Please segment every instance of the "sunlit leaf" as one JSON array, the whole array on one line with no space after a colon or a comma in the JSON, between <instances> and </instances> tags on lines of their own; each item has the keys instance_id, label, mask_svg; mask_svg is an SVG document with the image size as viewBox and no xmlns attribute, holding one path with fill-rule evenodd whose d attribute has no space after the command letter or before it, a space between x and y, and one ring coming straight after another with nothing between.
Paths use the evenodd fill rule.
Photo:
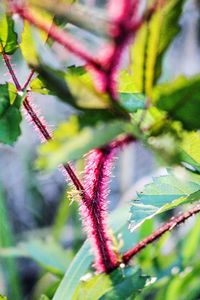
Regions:
<instances>
[{"instance_id":1,"label":"sunlit leaf","mask_svg":"<svg viewBox=\"0 0 200 300\"><path fill-rule=\"evenodd\" d=\"M145 186L143 191L139 193L137 199L133 200L131 209L132 217L131 215L132 230L140 225L147 219L153 218L154 216L163 212L174 208L180 205L200 200L200 176L195 174L191 174L183 169L178 170L174 172L170 171L169 174L162 176L154 178L152 183Z\"/></svg>"},{"instance_id":2,"label":"sunlit leaf","mask_svg":"<svg viewBox=\"0 0 200 300\"><path fill-rule=\"evenodd\" d=\"M159 77L161 73L161 67L163 55L175 36L176 36L180 29L178 22L182 9L185 0L172 0L167 2L163 6L159 7L150 20L147 20L143 25L137 34L136 38L133 45L131 49L131 54L133 63L131 65L131 70L133 74L133 83L137 89L138 92L144 92L149 96L151 96L152 88L155 82Z\"/></svg>"},{"instance_id":3,"label":"sunlit leaf","mask_svg":"<svg viewBox=\"0 0 200 300\"><path fill-rule=\"evenodd\" d=\"M10 55L14 53L18 47L17 35L14 30L14 22L10 16L6 16L1 10L0 12L0 53L4 53Z\"/></svg>"}]
</instances>

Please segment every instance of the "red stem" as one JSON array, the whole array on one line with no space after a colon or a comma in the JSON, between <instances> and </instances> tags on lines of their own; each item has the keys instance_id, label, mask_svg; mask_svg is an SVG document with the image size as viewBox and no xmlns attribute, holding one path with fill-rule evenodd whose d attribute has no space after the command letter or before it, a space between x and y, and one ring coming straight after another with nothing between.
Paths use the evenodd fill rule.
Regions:
<instances>
[{"instance_id":1,"label":"red stem","mask_svg":"<svg viewBox=\"0 0 200 300\"><path fill-rule=\"evenodd\" d=\"M26 20L33 25L37 27L48 34L48 36L59 43L68 50L91 65L95 68L99 69L101 67L93 57L93 56L89 54L85 48L84 49L83 45L76 40L69 34L58 27L57 25L44 22L44 20L37 18L29 11L27 7L22 6L15 4L10 4L11 9L12 13L16 13L20 15L24 20Z\"/></svg>"},{"instance_id":2,"label":"red stem","mask_svg":"<svg viewBox=\"0 0 200 300\"><path fill-rule=\"evenodd\" d=\"M91 240L95 255L95 267L98 272L110 272L117 267L119 263L117 254L112 249L112 243L108 234L107 221L107 203L109 180L112 168L113 159L117 149L121 148L134 140L132 136L124 136L112 142L108 145L90 152L87 158L87 162L85 170L85 187L90 196L91 200L85 203L86 209L80 206L86 231Z\"/></svg>"},{"instance_id":3,"label":"red stem","mask_svg":"<svg viewBox=\"0 0 200 300\"><path fill-rule=\"evenodd\" d=\"M153 242L158 239L165 233L171 230L178 225L182 223L188 219L192 216L200 212L200 204L198 204L198 205L194 207L187 212L183 213L180 215L176 217L171 218L169 222L168 222L162 226L148 237L143 240L144 241L139 242L136 246L125 253L124 254L122 258L123 262L127 265L132 258L132 257L139 253L140 253L140 251L147 247L147 245L151 244Z\"/></svg>"},{"instance_id":4,"label":"red stem","mask_svg":"<svg viewBox=\"0 0 200 300\"><path fill-rule=\"evenodd\" d=\"M28 114L31 118L33 122L47 141L51 139L52 139L51 135L46 127L42 122L32 107L28 99L28 96L26 96L23 105ZM68 174L78 191L84 191L84 188L77 176L69 164L65 164L64 167L68 173ZM10 59L4 52L3 54L3 58L8 69L12 77L14 83L16 87L19 92L23 90L18 80L10 63ZM33 74L33 71L32 71L23 87L26 87L29 83Z\"/></svg>"},{"instance_id":5,"label":"red stem","mask_svg":"<svg viewBox=\"0 0 200 300\"><path fill-rule=\"evenodd\" d=\"M90 217L91 222L91 226L94 230L93 236L100 255L101 264L102 268L97 270L109 272L116 268L118 264L116 255L112 249L111 243L106 230L105 229L105 218L103 218L101 208L103 208L99 205L98 192L103 188L100 184L104 175L103 173L104 165L106 164L108 157L112 150L127 144L134 139L130 136L126 136L115 141L111 142L111 144L98 150L102 152L102 156L98 164L96 180L97 185L94 185L93 192L92 196L88 195L84 187L69 164L65 164L64 167L76 188L80 193L81 199L85 209ZM43 136L47 141L53 138L51 136L46 126L42 122L32 107L29 101L28 96L26 96L23 105L26 111L35 125ZM3 54L4 61L11 75L16 87L18 91L22 91L22 88L11 66L9 57L5 54ZM33 71L32 71L24 85L23 88L27 87L33 75Z\"/></svg>"},{"instance_id":6,"label":"red stem","mask_svg":"<svg viewBox=\"0 0 200 300\"><path fill-rule=\"evenodd\" d=\"M32 70L31 71L27 79L22 88L24 90L27 88L35 72L36 71Z\"/></svg>"}]
</instances>

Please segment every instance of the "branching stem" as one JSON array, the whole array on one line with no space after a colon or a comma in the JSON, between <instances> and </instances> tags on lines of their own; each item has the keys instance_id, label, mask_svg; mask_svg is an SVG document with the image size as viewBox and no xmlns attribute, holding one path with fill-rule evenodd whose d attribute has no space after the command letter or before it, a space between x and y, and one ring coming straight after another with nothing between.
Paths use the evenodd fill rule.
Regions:
<instances>
[{"instance_id":1,"label":"branching stem","mask_svg":"<svg viewBox=\"0 0 200 300\"><path fill-rule=\"evenodd\" d=\"M131 259L137 254L138 254L145 248L156 240L160 238L163 234L171 230L182 223L183 223L188 219L194 215L199 213L200 211L200 204L199 204L194 207L188 211L170 219L170 221L163 225L149 236L143 240L139 242L136 246L125 253L123 255L122 259L125 264L128 264Z\"/></svg>"}]
</instances>

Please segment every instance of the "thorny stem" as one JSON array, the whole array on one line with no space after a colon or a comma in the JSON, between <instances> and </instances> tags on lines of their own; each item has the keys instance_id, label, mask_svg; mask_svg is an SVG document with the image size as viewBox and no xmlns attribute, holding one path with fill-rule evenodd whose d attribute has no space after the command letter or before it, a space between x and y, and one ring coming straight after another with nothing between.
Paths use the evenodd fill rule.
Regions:
<instances>
[{"instance_id":1,"label":"thorny stem","mask_svg":"<svg viewBox=\"0 0 200 300\"><path fill-rule=\"evenodd\" d=\"M106 231L104 230L105 226L105 218L102 218L101 211L98 209L100 208L97 197L95 198L98 205L94 205L94 192L92 196L87 193L84 187L73 170L69 164L65 164L64 167L74 185L79 192L84 206L90 216L91 222L91 226L94 230L95 234L95 243L97 247L101 257L101 262L102 266L101 271L110 272L117 267L118 263L117 260L116 255L112 249L110 241ZM130 136L126 136L112 142L107 146L99 150L103 155L98 165L97 184L94 188L96 195L101 188L102 188L99 183L101 182L103 174L103 168L108 156L114 149L119 148L133 141L133 138ZM23 105L26 111L31 118L33 122L47 141L52 139L51 135L46 126L42 122L34 110L29 101L28 96L26 96ZM14 83L18 91L20 92L27 87L32 77L34 72L32 71L29 76L22 88L11 66L9 57L5 54L3 54L3 58L8 69L12 77Z\"/></svg>"},{"instance_id":2,"label":"thorny stem","mask_svg":"<svg viewBox=\"0 0 200 300\"><path fill-rule=\"evenodd\" d=\"M93 247L95 251L95 267L98 272L110 272L117 267L119 263L117 255L112 249L112 245L111 240L108 234L108 231L106 223L107 217L107 203L108 189L109 179L112 167L112 164L116 150L133 141L132 136L126 136L114 141L110 143L110 144L99 149L96 149L90 152L87 158L87 162L85 172L85 184L91 198L87 203L85 203L87 210L81 208L81 212L83 217L84 224L89 237L90 237Z\"/></svg>"},{"instance_id":3,"label":"thorny stem","mask_svg":"<svg viewBox=\"0 0 200 300\"><path fill-rule=\"evenodd\" d=\"M132 257L139 253L150 244L154 242L154 241L158 239L165 233L172 230L175 227L186 221L188 219L194 215L199 213L200 211L200 204L197 205L188 211L179 215L180 216L172 217L170 220L170 221L163 225L149 236L142 241L139 242L135 247L123 254L123 255L122 259L123 263L128 264Z\"/></svg>"},{"instance_id":4,"label":"thorny stem","mask_svg":"<svg viewBox=\"0 0 200 300\"><path fill-rule=\"evenodd\" d=\"M145 21L150 19L159 4L165 2L162 0L157 0L151 8L138 20L136 15L137 11L138 0L134 0L132 4L124 2L122 6L124 10L119 18L115 20L115 32L113 36L114 47L113 52L106 64L99 63L98 59L89 54L87 50L78 42L74 38L54 24L50 25L44 22L40 19L34 17L28 9L11 3L11 9L13 13L18 13L24 19L35 26L48 33L48 35L67 49L82 59L95 70L105 76L105 90L113 100L117 100L117 94L115 82L116 71L121 58L122 53L131 38ZM108 177L106 174L106 166L109 161L111 154L116 147L120 147L120 143L114 142L98 150L94 150L98 152L99 158L95 166L95 179L92 188L92 193L88 196L84 187L68 163L64 166L77 190L79 191L85 208L91 223L92 230L91 234L99 254L99 263L97 260L97 270L101 272L109 272L118 267L119 263L116 255L112 249L105 225L105 211L104 207L106 202L104 186ZM165 232L176 226L194 214L200 211L200 206L173 219L136 246L123 255L123 262L128 263L131 258L150 243L157 239ZM24 102L24 107L31 118L46 140L52 139L46 127L37 116L30 104L27 96ZM9 62L8 58L4 53L4 59L18 91L21 91L28 86L34 72L32 72L24 85L23 89L21 87Z\"/></svg>"}]
</instances>

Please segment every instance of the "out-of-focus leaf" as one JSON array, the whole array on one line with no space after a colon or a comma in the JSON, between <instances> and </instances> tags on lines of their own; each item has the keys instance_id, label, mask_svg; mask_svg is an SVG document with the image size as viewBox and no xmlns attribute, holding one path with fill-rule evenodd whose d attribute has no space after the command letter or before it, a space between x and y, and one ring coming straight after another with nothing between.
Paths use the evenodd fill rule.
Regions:
<instances>
[{"instance_id":1,"label":"out-of-focus leaf","mask_svg":"<svg viewBox=\"0 0 200 300\"><path fill-rule=\"evenodd\" d=\"M110 106L110 102L107 96L103 94L97 92L93 84L92 79L89 74L85 72L83 68L70 67L67 72L59 71L43 65L41 65L36 67L37 71L40 75L40 81L38 81L32 86L32 90L37 92L39 87L39 92L42 85L42 89L44 92L44 88L48 89L50 93L56 95L63 101L71 105L76 108L83 109L98 109L107 108Z\"/></svg>"},{"instance_id":2,"label":"out-of-focus leaf","mask_svg":"<svg viewBox=\"0 0 200 300\"><path fill-rule=\"evenodd\" d=\"M0 53L4 53L10 55L14 53L18 47L17 35L14 30L14 22L10 16L6 16L1 10L0 12Z\"/></svg>"},{"instance_id":3,"label":"out-of-focus leaf","mask_svg":"<svg viewBox=\"0 0 200 300\"><path fill-rule=\"evenodd\" d=\"M51 300L45 295L40 295L42 296L38 299L41 300Z\"/></svg>"},{"instance_id":4,"label":"out-of-focus leaf","mask_svg":"<svg viewBox=\"0 0 200 300\"><path fill-rule=\"evenodd\" d=\"M67 195L67 191L65 191L64 194L61 199L58 207L57 212L55 216L55 219L52 230L53 235L55 238L55 239L59 240L60 235L63 228L67 221L71 211L70 210L71 207L69 201L67 200L69 200Z\"/></svg>"},{"instance_id":5,"label":"out-of-focus leaf","mask_svg":"<svg viewBox=\"0 0 200 300\"><path fill-rule=\"evenodd\" d=\"M174 172L170 171L168 175L157 177L153 179L153 182L145 186L143 192L139 193L137 199L132 201L131 214L132 212L131 221L132 225L131 226L132 230L139 226L147 219L153 218L154 216L163 212L174 208L180 205L200 200L200 176L195 174L191 174L183 169Z\"/></svg>"},{"instance_id":6,"label":"out-of-focus leaf","mask_svg":"<svg viewBox=\"0 0 200 300\"><path fill-rule=\"evenodd\" d=\"M198 265L192 268L188 268L188 271L187 269L181 273L178 274L171 277L162 292L163 296L162 300L163 299L175 299L186 300L184 299L194 300L198 299L199 293L200 293L199 278L200 266Z\"/></svg>"},{"instance_id":7,"label":"out-of-focus leaf","mask_svg":"<svg viewBox=\"0 0 200 300\"><path fill-rule=\"evenodd\" d=\"M12 299L21 300L22 296L21 291L19 277L17 273L16 262L14 258L12 257L5 257L0 259L0 263L3 267L7 289L7 293L11 298ZM10 222L9 217L6 206L4 195L0 185L0 248L3 249L12 246L12 245L14 241ZM4 300L7 299L1 296L0 296L0 299ZM12 289L9 288L12 286Z\"/></svg>"},{"instance_id":8,"label":"out-of-focus leaf","mask_svg":"<svg viewBox=\"0 0 200 300\"><path fill-rule=\"evenodd\" d=\"M83 299L84 298L88 300L107 299L115 299L124 300L131 296L135 296L145 285L147 280L147 276L142 276L141 270L128 267L123 269L119 269L110 274L111 275L103 274L97 275L88 280L81 281L76 291L73 296L73 300Z\"/></svg>"},{"instance_id":9,"label":"out-of-focus leaf","mask_svg":"<svg viewBox=\"0 0 200 300\"><path fill-rule=\"evenodd\" d=\"M127 111L131 113L135 112L140 109L144 109L145 107L146 98L143 94L139 93L120 93L119 98L121 104L126 110Z\"/></svg>"},{"instance_id":10,"label":"out-of-focus leaf","mask_svg":"<svg viewBox=\"0 0 200 300\"><path fill-rule=\"evenodd\" d=\"M44 45L47 41L48 37L48 33L39 30L34 28L26 21L25 20L22 35L22 39L20 44L20 48L24 57L28 64L35 65L39 64L39 59L42 54L40 50L40 43ZM49 29L51 26L53 17L46 12L44 11L40 11L38 16L38 12L38 11L32 9L32 14L33 14L40 17L41 18L49 23Z\"/></svg>"},{"instance_id":11,"label":"out-of-focus leaf","mask_svg":"<svg viewBox=\"0 0 200 300\"><path fill-rule=\"evenodd\" d=\"M182 256L183 262L185 266L189 265L196 256L197 255L200 244L200 237L199 233L200 225L200 219L199 215L196 219L196 221L192 229L184 240L183 243L182 252Z\"/></svg>"},{"instance_id":12,"label":"out-of-focus leaf","mask_svg":"<svg viewBox=\"0 0 200 300\"><path fill-rule=\"evenodd\" d=\"M182 154L182 158L184 162L186 162L192 166L200 172L200 150L199 152L200 146L200 132L196 131L198 132L187 132L183 133L183 139L180 147L183 150Z\"/></svg>"},{"instance_id":13,"label":"out-of-focus leaf","mask_svg":"<svg viewBox=\"0 0 200 300\"><path fill-rule=\"evenodd\" d=\"M20 124L22 119L20 111L21 101L22 103L22 97L18 95L16 90L13 85L9 83L1 85L0 86L0 142L7 144L12 144L16 141L19 136L21 132L20 128Z\"/></svg>"},{"instance_id":14,"label":"out-of-focus leaf","mask_svg":"<svg viewBox=\"0 0 200 300\"><path fill-rule=\"evenodd\" d=\"M32 259L36 261L40 265L48 271L57 275L63 275L65 271L69 264L72 257L72 253L63 249L59 244L52 240L29 240L31 241L24 242L20 244L16 248L0 249L0 257L14 256L15 257L27 257Z\"/></svg>"},{"instance_id":15,"label":"out-of-focus leaf","mask_svg":"<svg viewBox=\"0 0 200 300\"><path fill-rule=\"evenodd\" d=\"M178 22L182 9L185 0L172 0L165 2L165 4L158 8L151 18L145 22L137 34L135 41L132 47L131 52L133 62L131 66L131 70L133 74L133 83L139 92L143 92L149 96L151 96L152 88L155 82L159 78L161 71L161 66L163 55L175 36L176 36L180 29Z\"/></svg>"},{"instance_id":16,"label":"out-of-focus leaf","mask_svg":"<svg viewBox=\"0 0 200 300\"><path fill-rule=\"evenodd\" d=\"M188 79L184 77L180 77L171 83L162 84L158 86L154 89L154 101L158 108L167 111L170 117L173 119L181 121L184 127L185 128L191 130L200 129L200 117L199 119L200 111L200 77L197 76L192 78Z\"/></svg>"},{"instance_id":17,"label":"out-of-focus leaf","mask_svg":"<svg viewBox=\"0 0 200 300\"><path fill-rule=\"evenodd\" d=\"M33 79L30 84L30 87L32 91L33 92L46 95L46 94L50 94L50 92L47 88L42 80L41 81L39 77L37 77Z\"/></svg>"},{"instance_id":18,"label":"out-of-focus leaf","mask_svg":"<svg viewBox=\"0 0 200 300\"><path fill-rule=\"evenodd\" d=\"M7 300L7 298L1 295L0 296L0 300Z\"/></svg>"},{"instance_id":19,"label":"out-of-focus leaf","mask_svg":"<svg viewBox=\"0 0 200 300\"><path fill-rule=\"evenodd\" d=\"M62 163L80 158L86 153L92 149L105 145L121 133L126 132L127 127L127 123L119 120L114 120L111 122L104 123L99 121L95 126L91 127L86 125L81 130L79 120L75 116L68 122L60 125L60 126L55 132L54 139L48 143L44 144L40 147L39 152L40 156L37 161L37 167L51 169Z\"/></svg>"},{"instance_id":20,"label":"out-of-focus leaf","mask_svg":"<svg viewBox=\"0 0 200 300\"><path fill-rule=\"evenodd\" d=\"M133 83L133 78L131 74L126 70L120 70L118 74L118 92L121 93L138 93L138 91L140 92L135 86Z\"/></svg>"},{"instance_id":21,"label":"out-of-focus leaf","mask_svg":"<svg viewBox=\"0 0 200 300\"><path fill-rule=\"evenodd\" d=\"M72 257L71 252L65 250L52 240L47 241L35 240L30 240L30 241L24 244L24 250L27 252L28 256L35 260L38 263L46 269L53 273L58 274L64 274L65 271L69 264Z\"/></svg>"}]
</instances>

